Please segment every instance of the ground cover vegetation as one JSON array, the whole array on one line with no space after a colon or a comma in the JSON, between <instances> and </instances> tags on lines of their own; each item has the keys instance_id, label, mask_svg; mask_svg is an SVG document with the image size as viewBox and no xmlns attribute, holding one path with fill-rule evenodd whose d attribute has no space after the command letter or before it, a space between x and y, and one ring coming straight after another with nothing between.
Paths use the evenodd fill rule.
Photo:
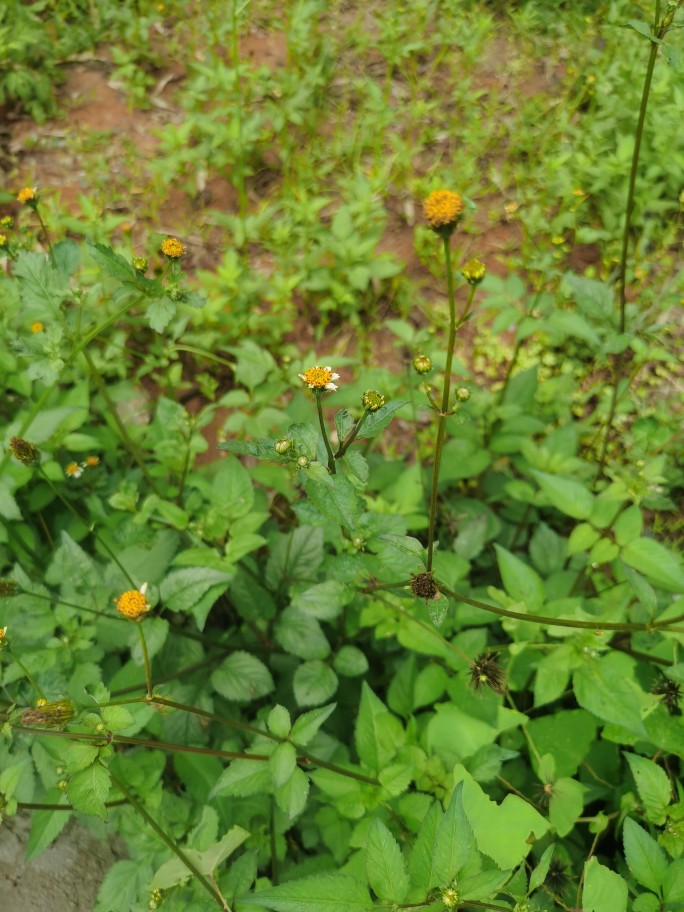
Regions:
<instances>
[{"instance_id":1,"label":"ground cover vegetation","mask_svg":"<svg viewBox=\"0 0 684 912\"><path fill-rule=\"evenodd\" d=\"M32 811L29 858L51 844L74 814L104 838L122 836L130 856L112 866L100 889L95 911L194 910L361 912L374 908L673 912L684 908L683 684L681 375L678 360L683 156L680 2L550 2L276 3L10 2L0 11L0 95L16 138L2 149L8 180L0 197L2 421L0 465L0 816ZM70 73L101 65L129 104L125 129L86 133L68 128ZM32 134L29 117L63 127ZM43 179L62 161L62 181Z\"/></svg>"}]
</instances>

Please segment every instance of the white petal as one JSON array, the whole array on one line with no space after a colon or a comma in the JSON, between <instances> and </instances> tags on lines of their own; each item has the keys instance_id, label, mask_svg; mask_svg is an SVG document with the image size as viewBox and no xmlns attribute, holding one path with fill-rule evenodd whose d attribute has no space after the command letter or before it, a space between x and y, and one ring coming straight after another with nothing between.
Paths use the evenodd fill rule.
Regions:
<instances>
[{"instance_id":1,"label":"white petal","mask_svg":"<svg viewBox=\"0 0 684 912\"><path fill-rule=\"evenodd\" d=\"M302 381L306 381L306 379L305 375L300 373L298 376Z\"/></svg>"},{"instance_id":2,"label":"white petal","mask_svg":"<svg viewBox=\"0 0 684 912\"><path fill-rule=\"evenodd\" d=\"M336 380L340 378L340 375L337 373L332 373L332 380Z\"/></svg>"},{"instance_id":3,"label":"white petal","mask_svg":"<svg viewBox=\"0 0 684 912\"><path fill-rule=\"evenodd\" d=\"M326 384L324 388L328 390L335 391L338 389L337 385L331 382L330 382Z\"/></svg>"}]
</instances>

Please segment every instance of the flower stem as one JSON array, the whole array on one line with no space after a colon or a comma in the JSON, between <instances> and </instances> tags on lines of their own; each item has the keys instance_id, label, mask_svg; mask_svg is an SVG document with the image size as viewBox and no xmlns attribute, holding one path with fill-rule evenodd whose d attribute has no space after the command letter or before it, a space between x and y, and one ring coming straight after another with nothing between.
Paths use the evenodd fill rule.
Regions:
<instances>
[{"instance_id":1,"label":"flower stem","mask_svg":"<svg viewBox=\"0 0 684 912\"><path fill-rule=\"evenodd\" d=\"M22 661L15 656L9 649L7 653L9 656L23 672L30 684L41 699L46 699L45 694L40 686L36 683L31 675Z\"/></svg>"},{"instance_id":2,"label":"flower stem","mask_svg":"<svg viewBox=\"0 0 684 912\"><path fill-rule=\"evenodd\" d=\"M328 457L328 469L331 474L336 474L335 456L331 448L325 423L322 410L322 405L321 400L322 394L319 390L314 390L320 427L324 443Z\"/></svg>"},{"instance_id":3,"label":"flower stem","mask_svg":"<svg viewBox=\"0 0 684 912\"><path fill-rule=\"evenodd\" d=\"M46 225L37 205L34 210L44 235L45 240L47 244L51 261L54 266L55 263L54 252L49 233L47 229Z\"/></svg>"},{"instance_id":4,"label":"flower stem","mask_svg":"<svg viewBox=\"0 0 684 912\"><path fill-rule=\"evenodd\" d=\"M147 695L147 699L150 700L153 698L153 689L150 660L146 640L142 626L143 622L141 621L136 624L138 631L143 657L145 672Z\"/></svg>"},{"instance_id":5,"label":"flower stem","mask_svg":"<svg viewBox=\"0 0 684 912\"><path fill-rule=\"evenodd\" d=\"M109 770L112 782L125 798L132 808L137 812L196 878L203 887L213 898L224 912L231 912L225 900L218 890L202 873L186 854L147 811L141 803L132 795L121 781Z\"/></svg>"},{"instance_id":6,"label":"flower stem","mask_svg":"<svg viewBox=\"0 0 684 912\"><path fill-rule=\"evenodd\" d=\"M349 447L355 439L360 431L369 413L368 411L364 411L364 413L358 421L355 426L339 447L335 454L335 458L339 458L343 456Z\"/></svg>"},{"instance_id":7,"label":"flower stem","mask_svg":"<svg viewBox=\"0 0 684 912\"><path fill-rule=\"evenodd\" d=\"M449 329L447 345L447 355L434 459L430 500L427 555L427 572L432 572L437 508L437 496L442 453L445 439L450 397L452 367L456 334L457 330L469 316L476 287L471 285L467 306L457 323L456 314L453 275L451 259L450 240L448 236L443 236L447 281L449 312Z\"/></svg>"}]
</instances>

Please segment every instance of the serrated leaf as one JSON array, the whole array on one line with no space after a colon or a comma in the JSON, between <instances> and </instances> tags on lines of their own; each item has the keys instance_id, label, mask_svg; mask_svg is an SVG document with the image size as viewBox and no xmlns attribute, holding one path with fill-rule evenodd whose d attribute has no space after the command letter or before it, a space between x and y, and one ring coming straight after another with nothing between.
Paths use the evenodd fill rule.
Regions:
<instances>
[{"instance_id":1,"label":"serrated leaf","mask_svg":"<svg viewBox=\"0 0 684 912\"><path fill-rule=\"evenodd\" d=\"M530 470L530 473L552 505L562 513L576 519L587 519L591 513L594 498L590 491L583 485L575 480L558 476L535 470Z\"/></svg>"},{"instance_id":2,"label":"serrated leaf","mask_svg":"<svg viewBox=\"0 0 684 912\"><path fill-rule=\"evenodd\" d=\"M546 879L555 847L555 844L552 844L547 847L538 863L530 875L529 882L528 895L541 886Z\"/></svg>"},{"instance_id":3,"label":"serrated leaf","mask_svg":"<svg viewBox=\"0 0 684 912\"><path fill-rule=\"evenodd\" d=\"M263 761L243 759L232 760L229 767L223 771L210 793L209 798L226 795L228 796L245 797L263 792L270 793L272 784L270 771L267 763Z\"/></svg>"},{"instance_id":4,"label":"serrated leaf","mask_svg":"<svg viewBox=\"0 0 684 912\"><path fill-rule=\"evenodd\" d=\"M623 842L626 862L632 874L639 883L655 893L659 893L663 885L668 867L668 863L665 853L655 840L638 824L629 817L624 821Z\"/></svg>"},{"instance_id":5,"label":"serrated leaf","mask_svg":"<svg viewBox=\"0 0 684 912\"><path fill-rule=\"evenodd\" d=\"M293 680L293 687L296 701L299 706L315 706L326 702L335 694L338 684L338 679L333 669L320 660L313 660L305 662L297 668Z\"/></svg>"},{"instance_id":6,"label":"serrated leaf","mask_svg":"<svg viewBox=\"0 0 684 912\"><path fill-rule=\"evenodd\" d=\"M291 726L291 720L289 711L284 706L277 704L270 712L267 721L268 728L271 733L281 738L285 738L290 734Z\"/></svg>"},{"instance_id":7,"label":"serrated leaf","mask_svg":"<svg viewBox=\"0 0 684 912\"><path fill-rule=\"evenodd\" d=\"M463 782L459 782L454 790L448 807L438 825L434 844L432 865L433 879L429 886L448 886L453 882L459 872L468 864L475 847L475 842L472 829L466 817L463 805Z\"/></svg>"},{"instance_id":8,"label":"serrated leaf","mask_svg":"<svg viewBox=\"0 0 684 912\"><path fill-rule=\"evenodd\" d=\"M545 595L543 582L537 573L520 559L501 546L495 544L497 560L503 583L507 594L518 602L522 602L533 613L538 613L543 606Z\"/></svg>"},{"instance_id":9,"label":"serrated leaf","mask_svg":"<svg viewBox=\"0 0 684 912\"><path fill-rule=\"evenodd\" d=\"M277 912L368 912L374 906L366 886L354 878L341 874L320 874L301 880L291 881L276 887L250 894L241 898L241 902L265 906Z\"/></svg>"},{"instance_id":10,"label":"serrated leaf","mask_svg":"<svg viewBox=\"0 0 684 912\"><path fill-rule=\"evenodd\" d=\"M306 806L309 793L309 778L301 769L295 768L291 776L283 784L276 788L274 794L279 807L292 819L301 813Z\"/></svg>"},{"instance_id":11,"label":"serrated leaf","mask_svg":"<svg viewBox=\"0 0 684 912\"><path fill-rule=\"evenodd\" d=\"M175 315L177 308L177 303L165 295L161 297L153 298L149 303L146 312L146 317L151 328L160 334L167 327Z\"/></svg>"},{"instance_id":12,"label":"serrated leaf","mask_svg":"<svg viewBox=\"0 0 684 912\"><path fill-rule=\"evenodd\" d=\"M33 811L31 819L31 830L27 841L25 861L29 862L51 844L71 819L72 814L68 811ZM52 803L68 805L64 798L64 793L58 789L53 789L46 793L43 800L46 803Z\"/></svg>"},{"instance_id":13,"label":"serrated leaf","mask_svg":"<svg viewBox=\"0 0 684 912\"><path fill-rule=\"evenodd\" d=\"M290 583L302 579L308 580L313 576L323 560L323 529L319 527L301 526L292 532L277 538L270 551L266 569L266 582L274 590L284 583Z\"/></svg>"},{"instance_id":14,"label":"serrated leaf","mask_svg":"<svg viewBox=\"0 0 684 912\"><path fill-rule=\"evenodd\" d=\"M368 767L377 773L393 759L399 747L404 741L404 731L399 721L389 711L364 680L362 687L361 700L355 730L355 745L360 759Z\"/></svg>"},{"instance_id":15,"label":"serrated leaf","mask_svg":"<svg viewBox=\"0 0 684 912\"><path fill-rule=\"evenodd\" d=\"M628 889L627 884L621 876L601 864L596 857L592 857L585 867L582 900L582 908L587 912L626 912L627 907Z\"/></svg>"},{"instance_id":16,"label":"serrated leaf","mask_svg":"<svg viewBox=\"0 0 684 912\"><path fill-rule=\"evenodd\" d=\"M653 539L645 538L639 538L631 541L621 550L621 558L629 566L642 573L658 586L670 592L681 593L684 589L684 567L681 560L671 551L663 545Z\"/></svg>"},{"instance_id":17,"label":"serrated leaf","mask_svg":"<svg viewBox=\"0 0 684 912\"><path fill-rule=\"evenodd\" d=\"M367 658L361 650L354 646L348 645L343 645L334 657L333 666L336 672L340 675L348 677L354 677L362 675L366 673L369 667Z\"/></svg>"},{"instance_id":18,"label":"serrated leaf","mask_svg":"<svg viewBox=\"0 0 684 912\"><path fill-rule=\"evenodd\" d=\"M437 832L443 813L438 803L434 802L425 816L422 823L409 858L408 867L413 898L422 898L426 896L432 884L436 882L434 868L435 858L434 851Z\"/></svg>"},{"instance_id":19,"label":"serrated leaf","mask_svg":"<svg viewBox=\"0 0 684 912\"><path fill-rule=\"evenodd\" d=\"M327 720L337 707L336 702L332 704L311 710L299 716L293 724L290 735L291 739L295 744L303 746L306 745L314 738L322 724Z\"/></svg>"},{"instance_id":20,"label":"serrated leaf","mask_svg":"<svg viewBox=\"0 0 684 912\"><path fill-rule=\"evenodd\" d=\"M342 409L334 415L334 421L340 444L344 441L355 425L356 421L347 409Z\"/></svg>"},{"instance_id":21,"label":"serrated leaf","mask_svg":"<svg viewBox=\"0 0 684 912\"><path fill-rule=\"evenodd\" d=\"M188 567L172 571L165 577L160 586L160 597L165 607L172 611L190 613L195 618L199 628L203 629L208 613L217 600L226 590L234 575L204 567Z\"/></svg>"},{"instance_id":22,"label":"serrated leaf","mask_svg":"<svg viewBox=\"0 0 684 912\"><path fill-rule=\"evenodd\" d=\"M109 275L120 280L134 280L136 277L136 273L132 265L122 256L116 253L108 246L95 242L87 238L88 251L93 260Z\"/></svg>"},{"instance_id":23,"label":"serrated leaf","mask_svg":"<svg viewBox=\"0 0 684 912\"><path fill-rule=\"evenodd\" d=\"M98 762L96 762L87 768L77 773L70 779L67 789L67 796L72 807L77 810L92 816L98 816L105 820L106 816L105 802L110 792L111 782L109 771Z\"/></svg>"},{"instance_id":24,"label":"serrated leaf","mask_svg":"<svg viewBox=\"0 0 684 912\"><path fill-rule=\"evenodd\" d=\"M666 816L666 810L671 801L671 784L668 776L662 768L653 761L639 755L627 752L625 755L636 783L638 793L650 821L656 824L662 824Z\"/></svg>"},{"instance_id":25,"label":"serrated leaf","mask_svg":"<svg viewBox=\"0 0 684 912\"><path fill-rule=\"evenodd\" d=\"M281 786L290 779L297 765L297 755L296 750L293 745L287 742L283 742L277 746L269 760L269 765L275 789Z\"/></svg>"},{"instance_id":26,"label":"serrated leaf","mask_svg":"<svg viewBox=\"0 0 684 912\"><path fill-rule=\"evenodd\" d=\"M49 307L56 312L63 299L69 292L69 284L67 276L53 265L45 254L21 251L14 262L13 267L13 276L20 280L21 298L24 305L28 307L42 308Z\"/></svg>"},{"instance_id":27,"label":"serrated leaf","mask_svg":"<svg viewBox=\"0 0 684 912\"><path fill-rule=\"evenodd\" d=\"M397 842L384 823L375 817L369 828L366 849L366 869L369 885L380 900L388 900L395 904L402 903L408 891L409 881L401 851Z\"/></svg>"},{"instance_id":28,"label":"serrated leaf","mask_svg":"<svg viewBox=\"0 0 684 912\"><path fill-rule=\"evenodd\" d=\"M331 647L318 621L314 618L299 611L295 608L291 607L282 610L274 631L275 638L285 651L302 659L325 659L330 653Z\"/></svg>"},{"instance_id":29,"label":"serrated leaf","mask_svg":"<svg viewBox=\"0 0 684 912\"><path fill-rule=\"evenodd\" d=\"M357 439L365 439L372 438L378 435L384 428L388 426L397 410L408 404L408 400L393 400L375 412L368 415L357 436Z\"/></svg>"},{"instance_id":30,"label":"serrated leaf","mask_svg":"<svg viewBox=\"0 0 684 912\"><path fill-rule=\"evenodd\" d=\"M235 651L212 673L211 680L214 687L224 698L237 702L247 702L264 696L274 690L274 683L269 669L257 658L249 653L242 651Z\"/></svg>"},{"instance_id":31,"label":"serrated leaf","mask_svg":"<svg viewBox=\"0 0 684 912\"><path fill-rule=\"evenodd\" d=\"M305 490L310 501L323 516L331 521L346 526L350 531L354 531L359 514L359 508L356 490L349 480L343 475L337 474L333 475L328 472L327 468L319 463L311 463L307 471Z\"/></svg>"}]
</instances>

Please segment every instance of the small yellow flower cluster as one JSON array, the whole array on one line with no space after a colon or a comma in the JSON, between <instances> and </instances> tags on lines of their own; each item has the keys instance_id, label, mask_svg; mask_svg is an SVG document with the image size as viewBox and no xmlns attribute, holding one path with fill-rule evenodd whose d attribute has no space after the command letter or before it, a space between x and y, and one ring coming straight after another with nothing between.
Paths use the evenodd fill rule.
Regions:
<instances>
[{"instance_id":1,"label":"small yellow flower cluster","mask_svg":"<svg viewBox=\"0 0 684 912\"><path fill-rule=\"evenodd\" d=\"M145 594L146 588L146 584L139 590L129 590L120 595L116 601L116 607L120 614L132 620L139 620L151 609Z\"/></svg>"},{"instance_id":2,"label":"small yellow flower cluster","mask_svg":"<svg viewBox=\"0 0 684 912\"><path fill-rule=\"evenodd\" d=\"M31 333L36 334L43 332L45 328L43 322L37 321L31 324Z\"/></svg>"},{"instance_id":3,"label":"small yellow flower cluster","mask_svg":"<svg viewBox=\"0 0 684 912\"><path fill-rule=\"evenodd\" d=\"M96 467L100 464L100 458L94 455L90 455L81 463L72 462L67 465L64 470L66 476L70 478L79 478L82 476L84 469Z\"/></svg>"},{"instance_id":4,"label":"small yellow flower cluster","mask_svg":"<svg viewBox=\"0 0 684 912\"><path fill-rule=\"evenodd\" d=\"M184 253L186 248L176 237L167 237L162 243L160 249L162 254L163 254L170 259L179 259Z\"/></svg>"},{"instance_id":5,"label":"small yellow flower cluster","mask_svg":"<svg viewBox=\"0 0 684 912\"><path fill-rule=\"evenodd\" d=\"M332 372L331 367L314 366L303 373L298 375L312 390L316 391L329 390L333 391L337 390L337 386L333 381L339 378L339 374Z\"/></svg>"},{"instance_id":6,"label":"small yellow flower cluster","mask_svg":"<svg viewBox=\"0 0 684 912\"><path fill-rule=\"evenodd\" d=\"M452 231L456 225L463 211L463 201L459 194L449 190L438 190L430 193L426 199L423 207L424 215L430 227L437 232Z\"/></svg>"},{"instance_id":7,"label":"small yellow flower cluster","mask_svg":"<svg viewBox=\"0 0 684 912\"><path fill-rule=\"evenodd\" d=\"M21 189L17 195L17 201L25 205L37 204L38 200L37 188L26 187Z\"/></svg>"}]
</instances>

